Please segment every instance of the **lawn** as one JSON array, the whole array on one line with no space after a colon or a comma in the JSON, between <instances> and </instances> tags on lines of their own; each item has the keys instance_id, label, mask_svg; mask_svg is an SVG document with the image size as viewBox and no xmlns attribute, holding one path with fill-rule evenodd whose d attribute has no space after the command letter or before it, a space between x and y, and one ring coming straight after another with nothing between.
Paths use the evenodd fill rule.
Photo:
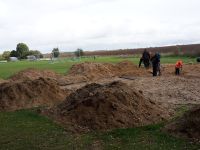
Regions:
<instances>
[{"instance_id":1,"label":"lawn","mask_svg":"<svg viewBox=\"0 0 200 150\"><path fill-rule=\"evenodd\" d=\"M5 79L9 78L12 75L21 70L28 68L47 69L49 69L61 74L66 74L72 65L76 63L85 62L101 62L116 63L122 61L127 60L131 61L137 65L139 61L139 57L130 57L126 58L117 56L113 57L97 57L94 61L93 57L89 58L83 58L74 60L69 58L61 59L58 60L53 62L51 61L20 61L16 62L0 63L0 78ZM170 63L175 63L178 59L182 59L184 63L186 63L195 62L195 58L185 57L165 57L161 58L161 63L165 63L163 64Z\"/></svg>"},{"instance_id":2,"label":"lawn","mask_svg":"<svg viewBox=\"0 0 200 150\"><path fill-rule=\"evenodd\" d=\"M39 115L32 110L20 110L22 111L10 112L4 112L0 113L0 150L21 150L34 149L38 150L40 149L45 150L50 149L54 150L81 149L87 150L88 149L97 149L114 150L118 149L124 150L128 150L132 149L137 150L179 150L188 149L193 150L200 148L200 145L194 144L190 142L170 136L160 131L164 124L151 125L142 127L125 129L117 129L112 131L102 132L91 132L91 133L75 135L71 133L66 132L64 129L47 118Z\"/></svg>"}]
</instances>

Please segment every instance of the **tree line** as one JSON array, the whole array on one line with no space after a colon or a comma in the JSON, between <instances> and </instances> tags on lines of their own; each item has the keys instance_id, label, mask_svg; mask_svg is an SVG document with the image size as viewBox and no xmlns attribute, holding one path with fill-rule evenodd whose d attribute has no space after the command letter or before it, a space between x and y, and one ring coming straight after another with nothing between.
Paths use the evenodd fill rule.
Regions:
<instances>
[{"instance_id":1,"label":"tree line","mask_svg":"<svg viewBox=\"0 0 200 150\"><path fill-rule=\"evenodd\" d=\"M9 60L10 57L15 57L19 59L25 59L28 57L26 56L33 55L37 58L43 58L43 56L41 52L37 50L29 50L29 47L24 43L18 43L16 49L17 50L8 51L4 51L2 55L2 59L7 60Z\"/></svg>"},{"instance_id":2,"label":"tree line","mask_svg":"<svg viewBox=\"0 0 200 150\"><path fill-rule=\"evenodd\" d=\"M28 55L29 56L31 55L36 57L37 58L43 58L43 57L42 53L38 50L29 50L29 47L24 43L18 43L16 47L16 50L8 51L4 51L3 54L2 54L0 59L7 60L11 59L9 58L11 57L15 57L21 60L22 59L26 59ZM59 57L59 55L60 53L58 48L53 48L52 53L51 52L52 57Z\"/></svg>"},{"instance_id":3,"label":"tree line","mask_svg":"<svg viewBox=\"0 0 200 150\"><path fill-rule=\"evenodd\" d=\"M15 57L21 60L24 59L28 58L26 57L32 55L36 57L37 58L43 58L43 57L42 53L38 50L29 50L29 47L24 43L18 43L16 47L16 50L8 51L4 51L0 58L1 59L5 60L9 60L11 56L12 57ZM59 48L53 48L52 52L51 53L51 58L55 58L59 57L60 53ZM83 49L79 48L74 52L74 54L77 58L78 57L84 56L84 52Z\"/></svg>"}]
</instances>

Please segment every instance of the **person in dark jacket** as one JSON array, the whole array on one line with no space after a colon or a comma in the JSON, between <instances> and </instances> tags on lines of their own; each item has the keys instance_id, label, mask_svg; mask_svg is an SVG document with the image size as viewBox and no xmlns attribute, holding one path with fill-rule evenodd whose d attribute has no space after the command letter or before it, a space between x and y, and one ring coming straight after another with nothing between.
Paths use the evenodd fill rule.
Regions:
<instances>
[{"instance_id":1,"label":"person in dark jacket","mask_svg":"<svg viewBox=\"0 0 200 150\"><path fill-rule=\"evenodd\" d=\"M145 68L148 68L150 64L150 56L149 52L145 49L143 53L141 59L140 57L139 68L141 65L143 61Z\"/></svg>"},{"instance_id":2,"label":"person in dark jacket","mask_svg":"<svg viewBox=\"0 0 200 150\"><path fill-rule=\"evenodd\" d=\"M161 73L160 72L160 54L159 53L155 53L155 55L151 58L153 69L153 76L157 76L158 71L160 76Z\"/></svg>"},{"instance_id":3,"label":"person in dark jacket","mask_svg":"<svg viewBox=\"0 0 200 150\"><path fill-rule=\"evenodd\" d=\"M139 67L140 69L142 62L143 64L143 58L141 56L139 63Z\"/></svg>"}]
</instances>

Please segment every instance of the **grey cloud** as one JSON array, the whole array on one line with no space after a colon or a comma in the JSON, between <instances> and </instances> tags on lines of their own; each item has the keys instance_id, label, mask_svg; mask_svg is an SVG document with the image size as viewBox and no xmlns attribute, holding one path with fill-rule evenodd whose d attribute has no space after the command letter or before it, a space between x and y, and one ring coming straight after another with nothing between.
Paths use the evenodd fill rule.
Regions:
<instances>
[{"instance_id":1,"label":"grey cloud","mask_svg":"<svg viewBox=\"0 0 200 150\"><path fill-rule=\"evenodd\" d=\"M198 8L200 4L200 1L196 0L185 1L181 0L148 0L150 1L142 0L73 0L27 0L0 0L0 53L4 51L4 50L15 49L18 42L24 42L28 44L31 49L38 49L44 52L48 52L54 47L58 46L63 50L73 51L78 47L82 47L86 50L128 48L152 46L159 46L179 43L184 44L199 42L200 40L200 29L199 25L200 21L199 15L200 11Z\"/></svg>"}]
</instances>

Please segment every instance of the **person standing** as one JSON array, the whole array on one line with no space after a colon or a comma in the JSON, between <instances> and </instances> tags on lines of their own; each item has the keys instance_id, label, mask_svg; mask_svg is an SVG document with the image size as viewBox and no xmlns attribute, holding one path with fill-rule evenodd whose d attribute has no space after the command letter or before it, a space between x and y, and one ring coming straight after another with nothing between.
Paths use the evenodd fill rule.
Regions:
<instances>
[{"instance_id":1,"label":"person standing","mask_svg":"<svg viewBox=\"0 0 200 150\"><path fill-rule=\"evenodd\" d=\"M143 58L141 56L139 63L139 68L140 68L143 61Z\"/></svg>"},{"instance_id":2,"label":"person standing","mask_svg":"<svg viewBox=\"0 0 200 150\"><path fill-rule=\"evenodd\" d=\"M180 68L182 71L183 64L182 60L180 60L176 62L175 67L175 73L176 75L180 75Z\"/></svg>"},{"instance_id":3,"label":"person standing","mask_svg":"<svg viewBox=\"0 0 200 150\"><path fill-rule=\"evenodd\" d=\"M145 49L143 53L141 58L140 59L139 66L140 68L142 61L144 64L145 68L148 68L150 64L150 56L149 52Z\"/></svg>"},{"instance_id":4,"label":"person standing","mask_svg":"<svg viewBox=\"0 0 200 150\"><path fill-rule=\"evenodd\" d=\"M153 69L153 76L157 76L158 71L160 75L161 74L160 71L160 55L157 51L154 56L151 58Z\"/></svg>"}]
</instances>

